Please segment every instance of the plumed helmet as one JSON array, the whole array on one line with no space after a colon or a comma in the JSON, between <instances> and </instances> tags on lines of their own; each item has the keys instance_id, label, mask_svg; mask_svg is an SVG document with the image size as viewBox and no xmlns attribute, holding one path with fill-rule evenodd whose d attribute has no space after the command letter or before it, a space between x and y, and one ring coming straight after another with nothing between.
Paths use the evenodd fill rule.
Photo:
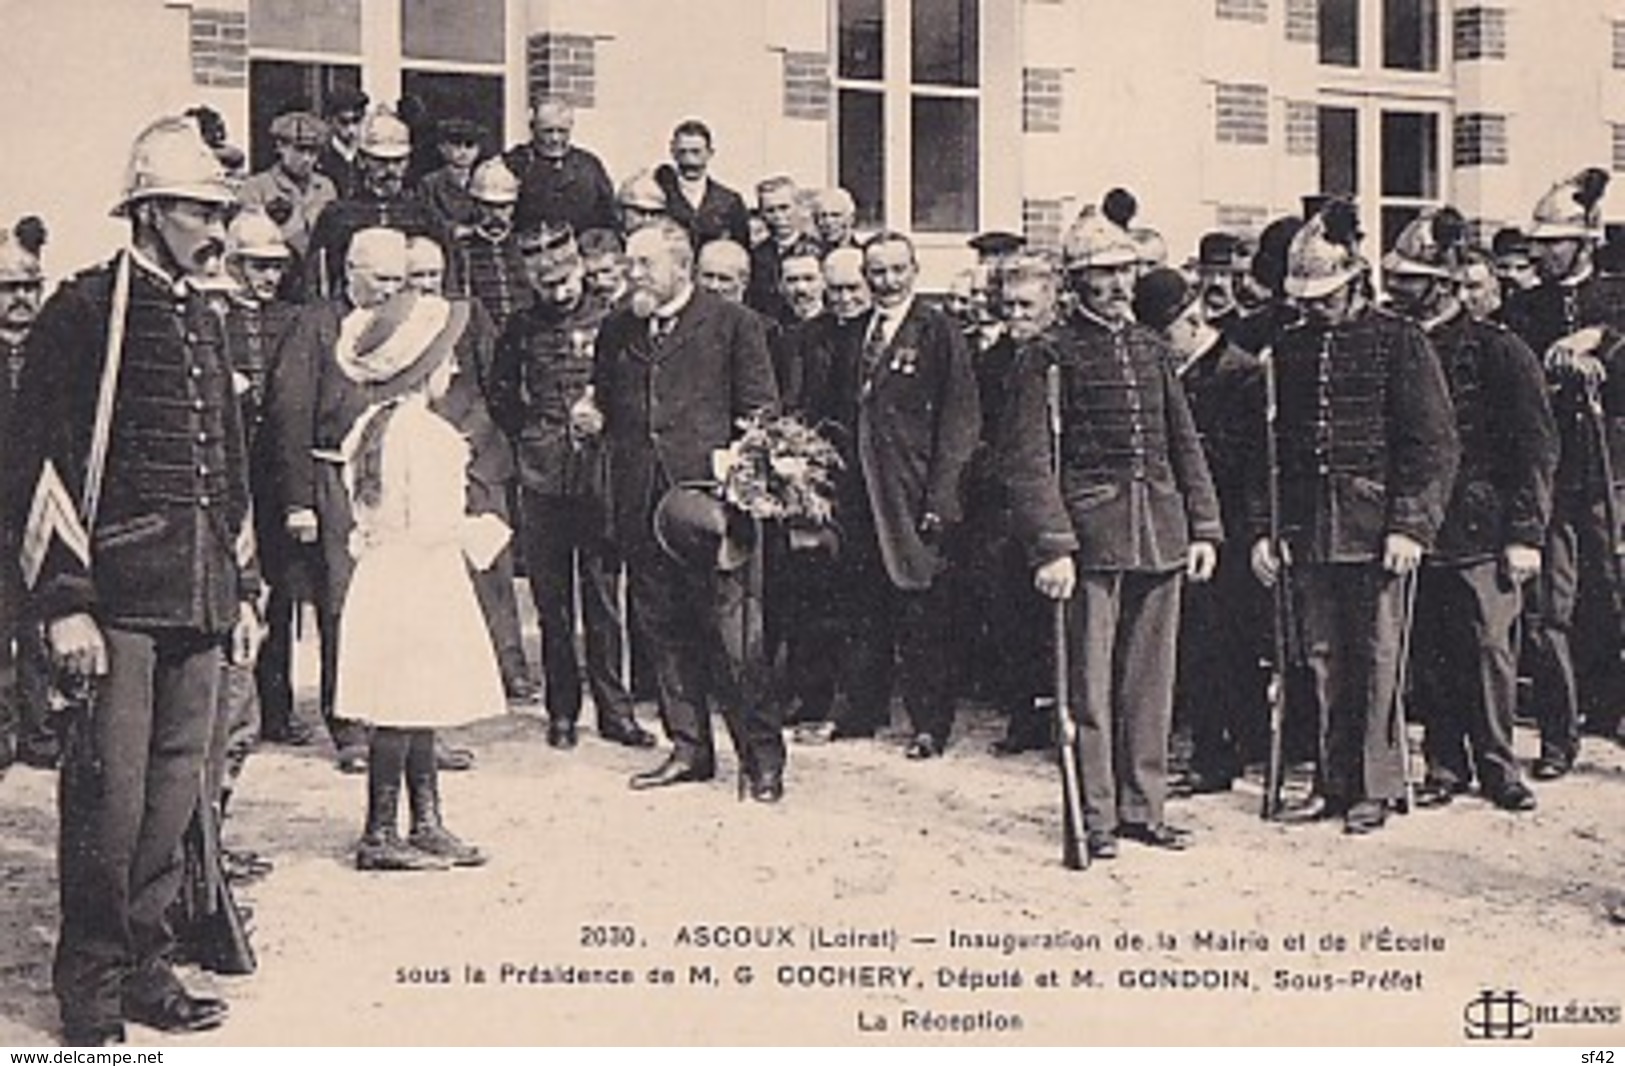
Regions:
<instances>
[{"instance_id":1,"label":"plumed helmet","mask_svg":"<svg viewBox=\"0 0 1625 1066\"><path fill-rule=\"evenodd\" d=\"M1467 234L1466 220L1452 207L1425 210L1402 230L1391 249L1382 260L1383 270L1389 274L1450 278L1455 276L1461 265Z\"/></svg>"},{"instance_id":2,"label":"plumed helmet","mask_svg":"<svg viewBox=\"0 0 1625 1066\"><path fill-rule=\"evenodd\" d=\"M476 167L471 177L468 192L473 199L490 204L511 204L518 201L520 190L520 182L500 156L494 156Z\"/></svg>"},{"instance_id":3,"label":"plumed helmet","mask_svg":"<svg viewBox=\"0 0 1625 1066\"><path fill-rule=\"evenodd\" d=\"M279 227L265 212L255 209L244 209L232 221L227 233L228 255L234 258L269 259L286 259L291 254Z\"/></svg>"},{"instance_id":4,"label":"plumed helmet","mask_svg":"<svg viewBox=\"0 0 1625 1066\"><path fill-rule=\"evenodd\" d=\"M159 197L174 197L214 204L236 203L236 192L219 158L203 139L194 120L180 117L165 117L148 126L135 138L126 170L122 195L112 213L116 216L127 215L131 206L143 200Z\"/></svg>"},{"instance_id":5,"label":"plumed helmet","mask_svg":"<svg viewBox=\"0 0 1625 1066\"><path fill-rule=\"evenodd\" d=\"M378 111L369 115L363 123L357 144L359 152L380 159L402 159L411 155L411 135L409 127L396 116L386 111Z\"/></svg>"},{"instance_id":6,"label":"plumed helmet","mask_svg":"<svg viewBox=\"0 0 1625 1066\"><path fill-rule=\"evenodd\" d=\"M1091 205L1083 210L1063 237L1062 248L1065 265L1069 270L1091 267L1112 267L1138 263L1140 256L1139 249L1130 234Z\"/></svg>"},{"instance_id":7,"label":"plumed helmet","mask_svg":"<svg viewBox=\"0 0 1625 1066\"><path fill-rule=\"evenodd\" d=\"M627 178L621 185L617 194L617 202L624 207L631 207L651 211L665 211L668 205L664 191L651 170L641 170Z\"/></svg>"},{"instance_id":8,"label":"plumed helmet","mask_svg":"<svg viewBox=\"0 0 1625 1066\"><path fill-rule=\"evenodd\" d=\"M661 498L653 515L654 532L658 543L671 558L695 570L729 572L737 570L748 562L754 542L754 526L748 517L724 504L712 483L685 483L671 488Z\"/></svg>"},{"instance_id":9,"label":"plumed helmet","mask_svg":"<svg viewBox=\"0 0 1625 1066\"><path fill-rule=\"evenodd\" d=\"M1609 182L1609 173L1599 168L1588 168L1553 186L1536 204L1533 213L1533 225L1528 235L1533 239L1600 238L1603 232L1600 202Z\"/></svg>"},{"instance_id":10,"label":"plumed helmet","mask_svg":"<svg viewBox=\"0 0 1625 1066\"><path fill-rule=\"evenodd\" d=\"M43 277L42 266L39 257L9 230L0 229L0 283L32 283L41 281Z\"/></svg>"},{"instance_id":11,"label":"plumed helmet","mask_svg":"<svg viewBox=\"0 0 1625 1066\"><path fill-rule=\"evenodd\" d=\"M1356 249L1361 236L1354 206L1346 200L1332 199L1293 237L1287 251L1287 268L1284 288L1287 295L1298 298L1316 298L1335 292L1364 273L1369 266Z\"/></svg>"}]
</instances>

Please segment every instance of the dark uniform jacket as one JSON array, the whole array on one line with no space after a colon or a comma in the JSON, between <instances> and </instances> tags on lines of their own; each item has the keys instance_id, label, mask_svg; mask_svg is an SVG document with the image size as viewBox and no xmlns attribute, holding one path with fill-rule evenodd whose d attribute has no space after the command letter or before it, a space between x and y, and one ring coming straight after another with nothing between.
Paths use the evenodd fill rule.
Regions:
<instances>
[{"instance_id":1,"label":"dark uniform jacket","mask_svg":"<svg viewBox=\"0 0 1625 1066\"><path fill-rule=\"evenodd\" d=\"M1246 497L1247 475L1251 453L1263 446L1264 410L1258 406L1261 363L1256 355L1235 345L1221 335L1215 343L1179 368L1178 377L1192 415L1213 482L1226 529L1238 534L1246 528Z\"/></svg>"},{"instance_id":2,"label":"dark uniform jacket","mask_svg":"<svg viewBox=\"0 0 1625 1066\"><path fill-rule=\"evenodd\" d=\"M1613 490L1616 501L1625 500L1625 381L1625 361L1620 354L1625 345L1625 281L1593 275L1572 283L1548 283L1512 294L1503 308L1504 321L1542 360L1554 342L1587 327L1602 327L1605 339L1597 353L1610 373L1599 394L1606 417L1609 462L1614 476ZM1594 499L1600 496L1604 481L1597 425L1583 383L1573 377L1553 376L1550 381L1550 404L1560 439L1560 458L1555 491L1564 498Z\"/></svg>"},{"instance_id":3,"label":"dark uniform jacket","mask_svg":"<svg viewBox=\"0 0 1625 1066\"><path fill-rule=\"evenodd\" d=\"M232 298L227 308L225 323L228 355L233 369L234 389L239 401L248 453L250 490L253 498L259 569L268 582L279 587L286 581L288 568L297 553L282 520L286 510L277 496L278 447L271 435L264 432L269 382L282 338L294 324L300 308L282 301L262 302Z\"/></svg>"},{"instance_id":4,"label":"dark uniform jacket","mask_svg":"<svg viewBox=\"0 0 1625 1066\"><path fill-rule=\"evenodd\" d=\"M1460 463L1460 446L1447 384L1436 354L1416 325L1383 311L1367 308L1335 328L1305 323L1284 331L1270 356L1277 398L1275 436L1279 464L1281 529L1297 563L1363 563L1381 559L1387 534L1403 534L1431 549ZM1249 479L1248 517L1254 539L1268 535L1270 514L1266 454L1259 448Z\"/></svg>"},{"instance_id":5,"label":"dark uniform jacket","mask_svg":"<svg viewBox=\"0 0 1625 1066\"><path fill-rule=\"evenodd\" d=\"M900 590L927 589L944 567L943 538L923 537L919 526L926 513L936 514L945 526L954 526L963 518L962 481L979 436L980 420L975 377L959 329L944 315L916 298L883 350L866 342L873 315L864 317L856 341L828 345L825 364L808 368L802 400L808 417L840 428L833 436L842 443L846 461L838 503L845 498L847 515L866 514L873 525L888 576Z\"/></svg>"},{"instance_id":6,"label":"dark uniform jacket","mask_svg":"<svg viewBox=\"0 0 1625 1066\"><path fill-rule=\"evenodd\" d=\"M1510 544L1541 548L1551 511L1554 476L1559 455L1556 428L1548 405L1544 374L1532 350L1503 326L1478 321L1460 310L1428 331L1449 385L1461 450L1460 465L1433 556L1440 562L1473 562L1494 556Z\"/></svg>"},{"instance_id":7,"label":"dark uniform jacket","mask_svg":"<svg viewBox=\"0 0 1625 1066\"><path fill-rule=\"evenodd\" d=\"M706 182L704 195L697 210L681 192L680 177L673 165L663 164L655 170L655 179L665 193L668 216L689 231L692 242L697 250L710 241L722 238L731 239L747 250L750 246L749 213L744 201L737 192L709 177Z\"/></svg>"},{"instance_id":8,"label":"dark uniform jacket","mask_svg":"<svg viewBox=\"0 0 1625 1066\"><path fill-rule=\"evenodd\" d=\"M498 241L476 229L466 233L456 241L455 252L459 292L479 301L490 318L499 336L511 316L533 302L534 294L523 259L511 234Z\"/></svg>"},{"instance_id":9,"label":"dark uniform jacket","mask_svg":"<svg viewBox=\"0 0 1625 1066\"><path fill-rule=\"evenodd\" d=\"M447 252L448 290L454 292L457 275L448 235L435 214L421 199L408 195L390 200L378 200L362 194L356 197L337 200L324 208L312 231L309 256L306 262L306 292L311 300L344 297L347 274L346 258L352 236L361 230L374 227L392 228L412 237L431 237Z\"/></svg>"},{"instance_id":10,"label":"dark uniform jacket","mask_svg":"<svg viewBox=\"0 0 1625 1066\"><path fill-rule=\"evenodd\" d=\"M547 495L584 496L604 494L601 442L595 438L575 438L570 431L570 410L592 382L597 334L610 309L595 297L587 295L571 310L562 312L539 303L512 316L496 347L490 391L491 414L514 445L521 485L534 492Z\"/></svg>"},{"instance_id":11,"label":"dark uniform jacket","mask_svg":"<svg viewBox=\"0 0 1625 1066\"><path fill-rule=\"evenodd\" d=\"M594 228L618 229L618 216L615 192L603 165L596 155L573 145L561 160L555 163L537 155L532 145L526 143L512 149L504 156L509 168L522 182L514 220L516 230L528 231L545 222L551 225L568 224L579 234Z\"/></svg>"},{"instance_id":12,"label":"dark uniform jacket","mask_svg":"<svg viewBox=\"0 0 1625 1066\"><path fill-rule=\"evenodd\" d=\"M663 339L657 343L651 336L651 320L640 318L627 309L617 309L602 323L597 342L593 380L597 402L606 417L606 440L609 447L613 536L624 548L641 543L651 535L649 525L655 505L666 488L680 483L712 480L711 452L726 446L736 434L737 421L757 411L774 408L779 401L762 321L746 309L696 288Z\"/></svg>"},{"instance_id":13,"label":"dark uniform jacket","mask_svg":"<svg viewBox=\"0 0 1625 1066\"><path fill-rule=\"evenodd\" d=\"M1078 568L1090 571L1168 572L1184 567L1191 539L1217 543L1223 538L1222 520L1194 422L1173 369L1175 357L1161 337L1133 322L1115 329L1082 310L1019 350L999 441L1000 464L1006 475L1015 532L1035 565L1075 552ZM1051 428L1047 400L1048 367L1060 365L1062 419L1060 480L1052 472Z\"/></svg>"},{"instance_id":14,"label":"dark uniform jacket","mask_svg":"<svg viewBox=\"0 0 1625 1066\"><path fill-rule=\"evenodd\" d=\"M90 539L91 568L56 537L50 542L33 593L34 613L43 620L88 611L102 623L146 629L182 628L213 634L226 634L238 621L241 601L254 599L259 589L243 534L250 503L243 429L233 388L218 297L208 297L140 265L133 267L117 396L100 504ZM50 462L77 506L84 483L107 344L116 260L66 281L45 305L29 338L10 456L21 475L12 504L25 516L43 465Z\"/></svg>"}]
</instances>

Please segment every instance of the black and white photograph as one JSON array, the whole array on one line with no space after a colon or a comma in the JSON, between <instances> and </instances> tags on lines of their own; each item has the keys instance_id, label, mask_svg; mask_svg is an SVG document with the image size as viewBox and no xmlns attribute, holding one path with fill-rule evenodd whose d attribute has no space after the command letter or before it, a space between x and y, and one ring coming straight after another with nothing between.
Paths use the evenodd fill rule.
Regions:
<instances>
[{"instance_id":1,"label":"black and white photograph","mask_svg":"<svg viewBox=\"0 0 1625 1066\"><path fill-rule=\"evenodd\" d=\"M0 1047L661 1047L1612 1048L1625 1043L1625 0L0 0L0 971Z\"/></svg>"}]
</instances>

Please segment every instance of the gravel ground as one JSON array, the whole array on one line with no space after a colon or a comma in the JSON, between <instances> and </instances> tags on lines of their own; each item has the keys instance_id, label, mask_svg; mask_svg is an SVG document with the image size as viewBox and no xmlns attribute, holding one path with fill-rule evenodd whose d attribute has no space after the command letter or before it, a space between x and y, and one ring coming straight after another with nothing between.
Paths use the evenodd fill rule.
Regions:
<instances>
[{"instance_id":1,"label":"gravel ground","mask_svg":"<svg viewBox=\"0 0 1625 1066\"><path fill-rule=\"evenodd\" d=\"M659 758L584 738L574 753L549 749L541 717L517 712L454 733L479 755L475 771L442 778L451 825L493 854L485 868L416 874L360 874L351 865L364 804L364 779L335 773L326 748L262 748L249 763L227 829L228 842L272 857L275 872L238 893L252 908L259 973L231 979L187 972L191 984L229 997L233 1013L224 1028L185 1040L201 1045L975 1042L1129 1044L1456 1043L1493 1011L1469 1004L1485 990L1516 992L1536 1043L1620 1045L1625 927L1610 920L1625 887L1625 749L1591 737L1575 774L1539 788L1539 811L1509 816L1474 797L1398 819L1370 838L1346 839L1334 823L1289 828L1260 821L1256 779L1227 794L1175 802L1170 819L1197 832L1194 849L1177 855L1125 843L1121 858L1074 874L1058 864L1057 777L1043 755L998 760L986 752L1000 726L987 712L968 711L945 758L915 764L902 758L903 735L793 749L784 804L736 803L726 742L718 781L650 794L628 791L625 777ZM0 1045L39 1045L56 1039L48 969L56 918L53 775L17 766L0 782ZM1050 942L966 947L966 937L1055 934ZM631 983L543 983L566 966ZM162 1034L132 1027L132 1044L163 1043ZM1532 754L1534 735L1520 729L1520 753Z\"/></svg>"}]
</instances>

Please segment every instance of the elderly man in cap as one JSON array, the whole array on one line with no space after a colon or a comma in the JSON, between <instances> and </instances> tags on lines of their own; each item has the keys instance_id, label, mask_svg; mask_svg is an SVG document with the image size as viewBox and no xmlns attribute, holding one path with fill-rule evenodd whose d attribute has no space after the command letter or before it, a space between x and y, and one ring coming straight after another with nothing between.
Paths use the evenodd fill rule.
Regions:
<instances>
[{"instance_id":1,"label":"elderly man in cap","mask_svg":"<svg viewBox=\"0 0 1625 1066\"><path fill-rule=\"evenodd\" d=\"M688 230L696 249L718 238L727 238L745 247L749 246L749 211L737 192L710 177L708 170L714 149L711 131L703 122L690 118L678 124L671 137L670 148L672 163L659 165L654 176L664 193L668 214Z\"/></svg>"},{"instance_id":2,"label":"elderly man in cap","mask_svg":"<svg viewBox=\"0 0 1625 1066\"><path fill-rule=\"evenodd\" d=\"M837 491L837 516L842 528L840 598L852 626L850 716L836 725L835 737L871 737L889 722L894 680L899 674L913 738L905 751L910 759L934 758L946 749L954 719L946 573L948 536L962 518L961 482L980 428L971 361L954 322L916 296L917 264L913 243L901 233L885 232L864 247L864 274L874 301L859 344L830 344L827 364L805 387L801 403L809 420L830 425L846 460Z\"/></svg>"},{"instance_id":3,"label":"elderly man in cap","mask_svg":"<svg viewBox=\"0 0 1625 1066\"><path fill-rule=\"evenodd\" d=\"M1223 530L1211 478L1183 391L1173 376L1177 358L1161 337L1132 319L1131 302L1140 259L1136 244L1126 231L1090 206L1064 236L1063 251L1079 307L1043 344L1029 345L1015 367L1000 440L1015 533L1034 569L1034 585L1047 599L1067 601L1069 656L1084 781L1085 842L1091 857L1110 858L1117 854L1116 835L1165 849L1185 849L1190 834L1166 822L1167 764L1182 583L1211 579ZM1052 470L1050 374L1058 379L1060 474Z\"/></svg>"},{"instance_id":4,"label":"elderly man in cap","mask_svg":"<svg viewBox=\"0 0 1625 1066\"><path fill-rule=\"evenodd\" d=\"M356 89L340 88L329 95L323 112L330 132L315 161L315 170L331 181L339 198L352 198L360 188L357 160L359 138L371 102L367 94Z\"/></svg>"},{"instance_id":5,"label":"elderly man in cap","mask_svg":"<svg viewBox=\"0 0 1625 1066\"><path fill-rule=\"evenodd\" d=\"M1605 730L1615 716L1622 681L1619 661L1623 606L1617 557L1622 549L1620 475L1625 449L1616 424L1625 408L1625 370L1619 362L1620 341L1625 335L1625 310L1612 285L1595 271L1594 253L1603 236L1601 201L1610 179L1606 172L1593 167L1556 184L1536 205L1528 244L1540 277L1539 286L1509 293L1503 309L1504 321L1544 360L1560 441L1560 456L1531 649L1532 700L1541 733L1540 753L1531 774L1538 781L1565 777L1578 757L1582 714Z\"/></svg>"},{"instance_id":6,"label":"elderly man in cap","mask_svg":"<svg viewBox=\"0 0 1625 1066\"><path fill-rule=\"evenodd\" d=\"M240 187L239 196L244 208L258 208L279 225L285 242L296 256L303 258L308 252L312 230L325 207L339 197L338 190L330 178L315 169L318 154L328 135L328 128L317 116L297 110L277 116L271 123L270 130L277 159L270 167L247 178Z\"/></svg>"},{"instance_id":7,"label":"elderly man in cap","mask_svg":"<svg viewBox=\"0 0 1625 1066\"><path fill-rule=\"evenodd\" d=\"M668 219L635 233L628 244L633 292L629 304L612 312L599 330L591 391L572 407L572 427L580 435L604 434L609 456L612 531L628 565L633 615L647 636L656 671L662 717L674 749L663 764L632 778L632 788L645 789L708 780L716 774L710 710L722 711L742 766L741 785L759 802L777 802L783 795L784 748L778 719L753 686L746 579L740 568L719 569L720 553L701 567L681 562L663 546L654 529L657 506L673 490L712 478L712 453L729 445L739 419L775 406L778 400L765 333L760 319L692 284L692 251L686 231Z\"/></svg>"},{"instance_id":8,"label":"elderly man in cap","mask_svg":"<svg viewBox=\"0 0 1625 1066\"><path fill-rule=\"evenodd\" d=\"M622 182L616 194L616 200L619 222L619 232L626 239L639 230L669 216L667 195L652 171L645 169L633 173Z\"/></svg>"},{"instance_id":9,"label":"elderly man in cap","mask_svg":"<svg viewBox=\"0 0 1625 1066\"><path fill-rule=\"evenodd\" d=\"M61 746L48 718L46 672L37 642L26 637L32 627L20 624L24 598L15 567L9 567L0 581L0 686L0 770L17 757L30 766L53 768L58 760ZM16 390L21 374L26 342L38 314L45 285L39 255L10 229L0 231L0 439L10 440L14 416ZM15 558L15 525L10 514L0 510L0 547Z\"/></svg>"},{"instance_id":10,"label":"elderly man in cap","mask_svg":"<svg viewBox=\"0 0 1625 1066\"><path fill-rule=\"evenodd\" d=\"M1423 704L1427 774L1416 794L1418 806L1441 806L1468 789L1476 773L1483 797L1506 811L1532 811L1537 800L1523 782L1512 748L1518 653L1512 641L1526 583L1539 574L1559 447L1540 362L1510 330L1469 316L1460 298L1467 223L1453 208L1426 211L1402 231L1383 262L1387 290L1395 310L1421 325L1439 356L1450 391L1461 449L1460 466L1436 543L1421 569L1417 603L1416 691Z\"/></svg>"},{"instance_id":11,"label":"elderly man in cap","mask_svg":"<svg viewBox=\"0 0 1625 1066\"><path fill-rule=\"evenodd\" d=\"M411 149L410 132L404 122L383 110L368 116L361 129L356 162L358 177L356 194L336 200L326 208L316 222L305 267L307 292L315 299L333 299L345 295L348 242L357 231L375 227L391 228L410 236L430 236L444 248L450 243L438 217L424 201L406 191L405 180Z\"/></svg>"},{"instance_id":12,"label":"elderly man in cap","mask_svg":"<svg viewBox=\"0 0 1625 1066\"><path fill-rule=\"evenodd\" d=\"M1368 266L1356 249L1360 236L1353 205L1333 199L1293 238L1288 252L1285 291L1302 305L1305 320L1279 334L1259 392L1274 395L1272 423L1273 447L1251 452L1248 507L1252 569L1268 587L1290 566L1291 588L1320 724L1321 750L1315 796L1283 816L1295 821L1342 816L1346 834L1371 834L1408 798L1402 654L1408 645L1418 568L1437 537L1459 464L1460 446L1447 381L1432 347L1417 325L1373 307L1366 294ZM1268 456L1275 455L1277 491L1271 500Z\"/></svg>"},{"instance_id":13,"label":"elderly man in cap","mask_svg":"<svg viewBox=\"0 0 1625 1066\"><path fill-rule=\"evenodd\" d=\"M542 224L570 226L577 234L596 227L615 228L617 221L615 190L603 165L595 154L571 143L574 120L574 107L562 97L544 97L535 103L530 121L532 140L509 150L504 156L509 167L522 183L515 218L516 228L532 231Z\"/></svg>"},{"instance_id":14,"label":"elderly man in cap","mask_svg":"<svg viewBox=\"0 0 1625 1066\"><path fill-rule=\"evenodd\" d=\"M460 239L478 221L479 209L470 189L486 135L482 125L462 117L451 117L440 121L435 127L436 147L443 165L425 174L419 183L419 194L440 219L443 229L455 239Z\"/></svg>"},{"instance_id":15,"label":"elderly man in cap","mask_svg":"<svg viewBox=\"0 0 1625 1066\"><path fill-rule=\"evenodd\" d=\"M590 389L596 335L612 304L587 290L582 256L572 231L545 227L517 238L534 298L510 319L497 347L490 383L491 413L513 443L518 462L521 542L530 587L540 622L550 745L564 750L575 747L583 694L582 669L576 650L576 597L579 592L585 635L585 671L601 738L631 747L651 747L656 739L637 724L630 695L621 675L622 627L617 591L620 561L607 537L603 442L572 430L569 409Z\"/></svg>"},{"instance_id":16,"label":"elderly man in cap","mask_svg":"<svg viewBox=\"0 0 1625 1066\"><path fill-rule=\"evenodd\" d=\"M223 1001L189 995L166 960L173 941L165 917L181 883L181 837L196 807L224 656L251 663L258 634L258 581L247 559L249 496L244 439L222 324L199 280L220 276L234 192L219 162L190 121L166 117L136 138L117 213L130 221L130 250L65 282L46 304L29 338L10 463L34 490L22 550L22 570L66 701L60 795L61 928L52 978L67 1044L121 1042L126 1019L170 1033L213 1028L226 1016Z\"/></svg>"}]
</instances>

